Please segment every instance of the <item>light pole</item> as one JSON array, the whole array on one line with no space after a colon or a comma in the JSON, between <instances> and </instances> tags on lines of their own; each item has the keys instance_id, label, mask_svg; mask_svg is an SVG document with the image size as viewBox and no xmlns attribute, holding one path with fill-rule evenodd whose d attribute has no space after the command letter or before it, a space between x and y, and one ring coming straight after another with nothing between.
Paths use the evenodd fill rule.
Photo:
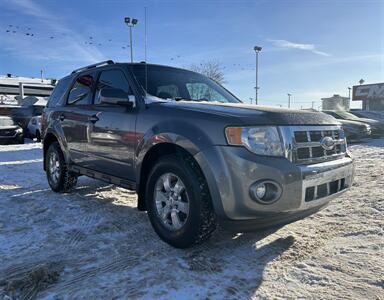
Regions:
<instances>
[{"instance_id":1,"label":"light pole","mask_svg":"<svg viewBox=\"0 0 384 300\"><path fill-rule=\"evenodd\" d=\"M132 27L134 27L138 22L138 20L133 18L126 17L125 16L124 21L127 25L129 27L130 33L130 47L131 63L133 62L133 49L132 32Z\"/></svg>"},{"instance_id":2,"label":"light pole","mask_svg":"<svg viewBox=\"0 0 384 300\"><path fill-rule=\"evenodd\" d=\"M349 92L348 97L348 111L350 109L351 95L351 87L348 87Z\"/></svg>"},{"instance_id":3,"label":"light pole","mask_svg":"<svg viewBox=\"0 0 384 300\"><path fill-rule=\"evenodd\" d=\"M288 108L290 108L291 104L291 94L290 93L286 94L288 95Z\"/></svg>"},{"instance_id":4,"label":"light pole","mask_svg":"<svg viewBox=\"0 0 384 300\"><path fill-rule=\"evenodd\" d=\"M249 98L250 100L251 105L253 101L253 98L252 97Z\"/></svg>"},{"instance_id":5,"label":"light pole","mask_svg":"<svg viewBox=\"0 0 384 300\"><path fill-rule=\"evenodd\" d=\"M258 105L258 88L259 90L258 83L258 55L259 53L262 49L263 48L259 46L255 46L254 49L254 50L256 54L256 75L255 82L256 80L255 89L255 104Z\"/></svg>"}]
</instances>

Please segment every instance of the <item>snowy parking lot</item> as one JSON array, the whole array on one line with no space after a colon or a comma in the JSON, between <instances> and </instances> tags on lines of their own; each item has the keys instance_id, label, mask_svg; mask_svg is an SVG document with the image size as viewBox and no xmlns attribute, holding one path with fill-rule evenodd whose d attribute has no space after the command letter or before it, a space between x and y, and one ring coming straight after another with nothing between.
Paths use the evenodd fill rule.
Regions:
<instances>
[{"instance_id":1,"label":"snowy parking lot","mask_svg":"<svg viewBox=\"0 0 384 300\"><path fill-rule=\"evenodd\" d=\"M324 210L310 217L279 229L272 229L246 234L232 234L219 230L206 244L186 250L175 249L162 242L153 231L145 213L136 209L136 197L134 193L115 186L81 176L75 192L68 194L56 194L50 190L42 166L42 150L40 144L34 143L19 145L0 146L0 299L76 299L80 298L95 299L275 299L384 299L384 235L384 138L350 146L351 151L356 159L356 174L353 188L335 200Z\"/></svg>"}]
</instances>

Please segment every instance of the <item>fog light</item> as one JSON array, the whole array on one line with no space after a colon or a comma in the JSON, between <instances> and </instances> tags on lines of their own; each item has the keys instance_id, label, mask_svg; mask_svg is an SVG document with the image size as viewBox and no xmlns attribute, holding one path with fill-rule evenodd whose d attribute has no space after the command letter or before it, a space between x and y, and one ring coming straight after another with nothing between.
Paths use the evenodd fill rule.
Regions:
<instances>
[{"instance_id":1,"label":"fog light","mask_svg":"<svg viewBox=\"0 0 384 300\"><path fill-rule=\"evenodd\" d=\"M266 192L266 187L264 183L261 183L257 184L257 185L255 190L257 198L261 199L265 196Z\"/></svg>"},{"instance_id":2,"label":"fog light","mask_svg":"<svg viewBox=\"0 0 384 300\"><path fill-rule=\"evenodd\" d=\"M278 200L280 197L282 193L282 189L280 185L276 182L271 180L263 180L255 183L251 185L249 192L252 199L262 204L271 204Z\"/></svg>"}]
</instances>

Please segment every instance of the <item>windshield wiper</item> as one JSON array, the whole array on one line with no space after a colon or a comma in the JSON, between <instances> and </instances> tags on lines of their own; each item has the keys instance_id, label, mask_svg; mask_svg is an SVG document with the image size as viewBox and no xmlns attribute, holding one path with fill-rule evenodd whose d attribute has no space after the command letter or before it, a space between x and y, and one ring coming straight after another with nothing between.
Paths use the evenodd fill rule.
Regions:
<instances>
[{"instance_id":1,"label":"windshield wiper","mask_svg":"<svg viewBox=\"0 0 384 300\"><path fill-rule=\"evenodd\" d=\"M196 99L181 97L175 97L174 100L177 101L195 101L197 102L208 101L204 99L205 100L200 99Z\"/></svg>"}]
</instances>

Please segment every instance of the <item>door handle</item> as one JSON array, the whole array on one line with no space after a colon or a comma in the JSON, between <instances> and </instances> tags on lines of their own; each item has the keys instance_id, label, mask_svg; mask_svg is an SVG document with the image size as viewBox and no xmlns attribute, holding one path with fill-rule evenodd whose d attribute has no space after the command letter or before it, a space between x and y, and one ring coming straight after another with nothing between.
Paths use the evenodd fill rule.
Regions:
<instances>
[{"instance_id":1,"label":"door handle","mask_svg":"<svg viewBox=\"0 0 384 300\"><path fill-rule=\"evenodd\" d=\"M99 119L97 115L91 115L93 116L89 117L89 121L93 123L96 123Z\"/></svg>"},{"instance_id":2,"label":"door handle","mask_svg":"<svg viewBox=\"0 0 384 300\"><path fill-rule=\"evenodd\" d=\"M65 119L65 115L63 114L62 113L59 117L60 121L64 121Z\"/></svg>"}]
</instances>

